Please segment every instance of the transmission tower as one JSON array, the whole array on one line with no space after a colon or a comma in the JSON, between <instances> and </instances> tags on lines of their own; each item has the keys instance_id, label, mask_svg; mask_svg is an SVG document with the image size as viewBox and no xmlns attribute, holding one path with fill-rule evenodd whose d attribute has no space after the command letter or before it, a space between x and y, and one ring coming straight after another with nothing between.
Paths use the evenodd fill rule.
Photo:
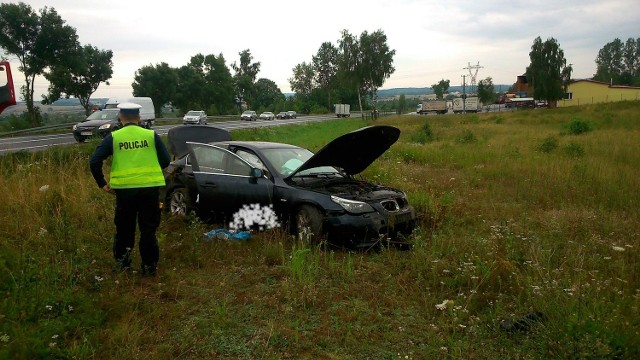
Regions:
<instances>
[{"instance_id":1,"label":"transmission tower","mask_svg":"<svg viewBox=\"0 0 640 360\"><path fill-rule=\"evenodd\" d=\"M478 71L479 69L484 67L479 65L479 61L476 65L471 65L469 61L468 66L469 67L462 68L469 70L471 88L471 92L474 93L475 91L476 82Z\"/></svg>"}]
</instances>

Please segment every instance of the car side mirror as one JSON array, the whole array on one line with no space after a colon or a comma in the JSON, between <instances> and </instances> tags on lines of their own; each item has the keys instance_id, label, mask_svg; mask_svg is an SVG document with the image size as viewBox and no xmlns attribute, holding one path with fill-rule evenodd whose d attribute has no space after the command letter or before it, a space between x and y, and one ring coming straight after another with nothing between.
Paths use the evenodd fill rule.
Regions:
<instances>
[{"instance_id":1,"label":"car side mirror","mask_svg":"<svg viewBox=\"0 0 640 360\"><path fill-rule=\"evenodd\" d=\"M250 177L254 179L260 178L264 176L264 173L262 169L256 168L252 168L250 173Z\"/></svg>"}]
</instances>

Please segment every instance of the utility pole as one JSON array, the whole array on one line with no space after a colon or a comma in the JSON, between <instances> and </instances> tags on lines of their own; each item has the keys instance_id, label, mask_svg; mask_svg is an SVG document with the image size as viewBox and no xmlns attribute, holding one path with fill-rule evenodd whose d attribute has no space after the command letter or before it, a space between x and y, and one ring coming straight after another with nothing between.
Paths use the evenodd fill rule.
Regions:
<instances>
[{"instance_id":1,"label":"utility pole","mask_svg":"<svg viewBox=\"0 0 640 360\"><path fill-rule=\"evenodd\" d=\"M466 76L464 75L462 75L462 84L463 94L462 98L463 106L463 113L466 113L466 80Z\"/></svg>"},{"instance_id":2,"label":"utility pole","mask_svg":"<svg viewBox=\"0 0 640 360\"><path fill-rule=\"evenodd\" d=\"M484 67L479 65L479 61L476 65L471 65L469 61L468 63L468 67L463 68L463 70L469 70L469 74L471 79L471 92L473 93L475 90L476 80L478 72L479 69Z\"/></svg>"}]
</instances>

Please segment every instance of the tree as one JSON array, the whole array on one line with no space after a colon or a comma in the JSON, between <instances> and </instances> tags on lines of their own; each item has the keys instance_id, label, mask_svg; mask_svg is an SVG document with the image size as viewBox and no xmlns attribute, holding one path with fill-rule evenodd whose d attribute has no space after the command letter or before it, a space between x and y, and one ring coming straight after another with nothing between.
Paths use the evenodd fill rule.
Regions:
<instances>
[{"instance_id":1,"label":"tree","mask_svg":"<svg viewBox=\"0 0 640 360\"><path fill-rule=\"evenodd\" d=\"M338 42L338 74L337 76L342 86L346 88L353 89L357 93L359 108L361 112L363 111L361 93L362 88L358 73L360 57L360 46L358 38L349 33L346 29L341 32L342 37Z\"/></svg>"},{"instance_id":2,"label":"tree","mask_svg":"<svg viewBox=\"0 0 640 360\"><path fill-rule=\"evenodd\" d=\"M260 69L260 62L252 63L253 58L249 50L247 49L239 53L240 57L240 61L239 65L233 62L232 67L235 72L234 77L237 95L240 98L246 100L250 105L254 92L254 82L255 82Z\"/></svg>"},{"instance_id":3,"label":"tree","mask_svg":"<svg viewBox=\"0 0 640 360\"><path fill-rule=\"evenodd\" d=\"M40 122L39 114L34 105L34 84L36 76L44 74L47 68L54 65L64 63L70 54L73 54L78 45L76 30L66 24L53 8L44 7L37 15L28 4L21 2L17 4L9 3L0 3L0 46L8 53L16 56L20 64L19 69L25 75L25 84L21 90L24 98L32 125L37 126Z\"/></svg>"},{"instance_id":4,"label":"tree","mask_svg":"<svg viewBox=\"0 0 640 360\"><path fill-rule=\"evenodd\" d=\"M360 80L362 87L368 94L372 100L374 109L376 109L377 97L377 89L383 85L385 80L388 79L395 70L393 66L393 58L395 54L395 50L391 50L387 43L387 37L381 29L369 34L365 30L360 37L360 60L359 62L360 68L358 72L360 76Z\"/></svg>"},{"instance_id":5,"label":"tree","mask_svg":"<svg viewBox=\"0 0 640 360\"><path fill-rule=\"evenodd\" d=\"M640 38L636 39L630 38L624 43L617 38L601 48L595 61L597 66L596 74L594 74L594 80L621 85L640 86Z\"/></svg>"},{"instance_id":6,"label":"tree","mask_svg":"<svg viewBox=\"0 0 640 360\"><path fill-rule=\"evenodd\" d=\"M438 99L443 99L444 93L447 93L450 86L450 80L446 80L442 79L437 83L430 86Z\"/></svg>"},{"instance_id":7,"label":"tree","mask_svg":"<svg viewBox=\"0 0 640 360\"><path fill-rule=\"evenodd\" d=\"M297 64L293 69L293 77L289 79L290 86L293 91L296 92L296 96L302 96L302 97L310 95L315 86L314 80L315 76L314 69L313 65L309 64L305 62L300 63L302 64Z\"/></svg>"},{"instance_id":8,"label":"tree","mask_svg":"<svg viewBox=\"0 0 640 360\"><path fill-rule=\"evenodd\" d=\"M91 105L90 100L91 96L103 81L107 84L113 73L112 50L101 50L88 44L86 46L77 48L74 56L69 58L69 61L65 63L59 63L52 66L50 72L45 74L46 79L50 82L47 95L43 97L43 103L52 103L63 96L67 98L73 96L77 98L85 110L86 115L91 114Z\"/></svg>"},{"instance_id":9,"label":"tree","mask_svg":"<svg viewBox=\"0 0 640 360\"><path fill-rule=\"evenodd\" d=\"M534 41L529 54L531 62L526 72L528 84L533 88L533 96L537 99L541 99L549 101L551 107L555 106L556 102L564 97L567 80L571 75L571 66L567 67L564 53L556 39L550 38L543 42L539 36Z\"/></svg>"},{"instance_id":10,"label":"tree","mask_svg":"<svg viewBox=\"0 0 640 360\"><path fill-rule=\"evenodd\" d=\"M207 105L206 109L211 114L221 114L230 113L234 108L234 97L233 93L234 87L234 82L230 70L225 61L224 57L221 52L218 56L212 55L205 56L203 62L203 70L206 86L205 94L207 97L206 101Z\"/></svg>"},{"instance_id":11,"label":"tree","mask_svg":"<svg viewBox=\"0 0 640 360\"><path fill-rule=\"evenodd\" d=\"M370 34L364 31L359 38L352 35L346 30L342 30L342 37L338 42L338 65L338 80L346 87L353 88L357 91L360 110L362 111L362 94L363 92L369 95L373 101L374 110L376 105L377 89L383 85L385 80L395 71L393 64L393 57L395 54L395 50L391 50L387 44L387 40L386 36L382 30L378 30Z\"/></svg>"},{"instance_id":12,"label":"tree","mask_svg":"<svg viewBox=\"0 0 640 360\"><path fill-rule=\"evenodd\" d=\"M195 109L205 109L205 105L203 101L206 93L205 89L206 85L201 64L204 60L204 56L199 54L192 57L189 64L182 66L176 70L178 81L176 88L176 93L174 99L173 104L183 112Z\"/></svg>"},{"instance_id":13,"label":"tree","mask_svg":"<svg viewBox=\"0 0 640 360\"><path fill-rule=\"evenodd\" d=\"M477 91L479 100L484 104L492 104L495 102L496 98L495 88L491 77L487 77L486 79L481 80L478 82Z\"/></svg>"},{"instance_id":14,"label":"tree","mask_svg":"<svg viewBox=\"0 0 640 360\"><path fill-rule=\"evenodd\" d=\"M397 114L403 114L407 108L407 104L405 95L403 94L402 93L399 97L397 107Z\"/></svg>"},{"instance_id":15,"label":"tree","mask_svg":"<svg viewBox=\"0 0 640 360\"><path fill-rule=\"evenodd\" d=\"M134 75L134 82L132 83L133 93L134 96L147 96L152 98L154 104L156 116L160 118L162 106L172 101L175 97L177 91L178 81L177 69L170 67L167 63L163 62L156 65L146 65L136 71Z\"/></svg>"},{"instance_id":16,"label":"tree","mask_svg":"<svg viewBox=\"0 0 640 360\"><path fill-rule=\"evenodd\" d=\"M273 110L276 104L285 100L285 97L274 81L263 78L259 78L255 84L256 94L253 105L257 109L261 108Z\"/></svg>"},{"instance_id":17,"label":"tree","mask_svg":"<svg viewBox=\"0 0 640 360\"><path fill-rule=\"evenodd\" d=\"M316 55L312 57L313 68L315 75L314 81L319 87L327 92L328 100L328 109L331 109L331 85L333 84L337 74L338 68L337 58L338 56L338 50L329 42L323 42L321 45Z\"/></svg>"}]
</instances>

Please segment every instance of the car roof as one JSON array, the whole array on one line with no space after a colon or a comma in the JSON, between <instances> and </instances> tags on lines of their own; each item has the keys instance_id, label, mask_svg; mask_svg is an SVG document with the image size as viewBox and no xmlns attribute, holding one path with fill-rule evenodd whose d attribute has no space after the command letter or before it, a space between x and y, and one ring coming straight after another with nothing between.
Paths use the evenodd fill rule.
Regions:
<instances>
[{"instance_id":1,"label":"car roof","mask_svg":"<svg viewBox=\"0 0 640 360\"><path fill-rule=\"evenodd\" d=\"M211 144L239 147L243 147L254 150L275 149L284 149L288 148L295 149L299 149L300 147L294 145L282 143L273 142L255 141L222 141L213 143Z\"/></svg>"}]
</instances>

